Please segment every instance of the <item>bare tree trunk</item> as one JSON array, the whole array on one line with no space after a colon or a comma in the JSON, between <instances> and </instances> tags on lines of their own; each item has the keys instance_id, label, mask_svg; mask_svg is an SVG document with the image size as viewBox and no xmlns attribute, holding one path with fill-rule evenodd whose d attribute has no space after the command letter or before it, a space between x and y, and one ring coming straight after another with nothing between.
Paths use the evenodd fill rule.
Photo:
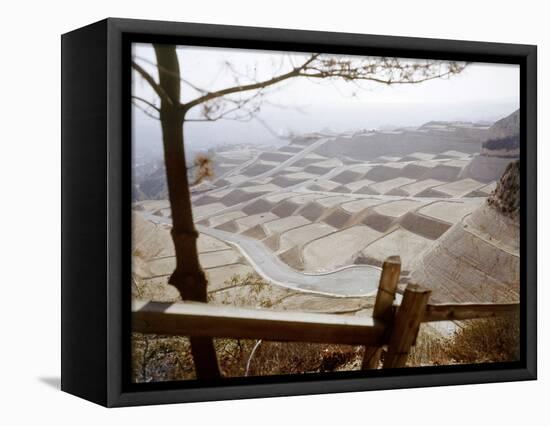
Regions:
<instances>
[{"instance_id":1,"label":"bare tree trunk","mask_svg":"<svg viewBox=\"0 0 550 426\"><path fill-rule=\"evenodd\" d=\"M193 222L184 146L184 131L185 111L180 106L180 70L175 46L161 45L155 45L155 51L159 73L159 83L167 98L161 100L160 119L162 128L165 166L172 217L172 236L175 248L176 260L176 268L170 278L169 283L175 286L180 292L182 299L203 302L207 302L207 280L199 262L196 242L198 235ZM212 338L195 337L190 339L197 378L204 379L218 378L220 375Z\"/></svg>"}]
</instances>

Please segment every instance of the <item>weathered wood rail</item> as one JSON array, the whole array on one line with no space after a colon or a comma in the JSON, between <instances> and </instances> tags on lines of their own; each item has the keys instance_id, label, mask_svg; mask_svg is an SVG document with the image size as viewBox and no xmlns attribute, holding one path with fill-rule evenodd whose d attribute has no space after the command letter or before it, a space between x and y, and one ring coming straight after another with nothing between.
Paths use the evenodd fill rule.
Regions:
<instances>
[{"instance_id":1,"label":"weathered wood rail","mask_svg":"<svg viewBox=\"0 0 550 426\"><path fill-rule=\"evenodd\" d=\"M197 337L260 339L274 341L301 341L305 342L362 345L366 346L362 369L378 368L383 346L387 347L383 368L404 367L410 351L416 340L421 322L456 321L493 317L519 312L519 304L428 304L431 291L415 284L409 284L405 289L401 303L396 306L395 299L401 264L399 257L390 257L384 263L372 317L250 309L193 302L169 303L134 301L132 307L132 329L136 332Z\"/></svg>"}]
</instances>

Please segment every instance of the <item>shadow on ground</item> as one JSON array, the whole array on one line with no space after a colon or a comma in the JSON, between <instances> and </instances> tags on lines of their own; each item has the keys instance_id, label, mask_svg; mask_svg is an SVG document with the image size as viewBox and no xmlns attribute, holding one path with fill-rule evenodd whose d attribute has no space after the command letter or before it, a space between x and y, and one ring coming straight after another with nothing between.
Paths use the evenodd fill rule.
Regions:
<instances>
[{"instance_id":1,"label":"shadow on ground","mask_svg":"<svg viewBox=\"0 0 550 426\"><path fill-rule=\"evenodd\" d=\"M61 381L60 377L39 377L38 380L44 384L57 390L60 390L61 385Z\"/></svg>"}]
</instances>

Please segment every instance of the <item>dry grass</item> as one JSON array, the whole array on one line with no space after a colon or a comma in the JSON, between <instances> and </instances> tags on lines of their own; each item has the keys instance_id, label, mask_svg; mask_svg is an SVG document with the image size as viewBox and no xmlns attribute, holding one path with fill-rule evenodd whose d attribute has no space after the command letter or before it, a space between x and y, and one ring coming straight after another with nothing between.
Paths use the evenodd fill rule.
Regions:
<instances>
[{"instance_id":1,"label":"dry grass","mask_svg":"<svg viewBox=\"0 0 550 426\"><path fill-rule=\"evenodd\" d=\"M507 317L468 321L464 328L454 336L452 343L447 351L449 356L461 363L473 363L506 362L519 360L520 354L520 344L519 319L518 315L505 316Z\"/></svg>"},{"instance_id":2,"label":"dry grass","mask_svg":"<svg viewBox=\"0 0 550 426\"><path fill-rule=\"evenodd\" d=\"M420 333L415 346L409 357L408 366L441 365L489 363L496 362L510 362L519 360L519 345L520 341L519 324L519 318L516 314L497 318L472 320L463 322L463 327L449 339L445 339L426 333Z\"/></svg>"},{"instance_id":3,"label":"dry grass","mask_svg":"<svg viewBox=\"0 0 550 426\"><path fill-rule=\"evenodd\" d=\"M194 379L195 375L190 349L189 341L186 337L172 336L150 335L138 333L132 333L132 378L134 382L153 382Z\"/></svg>"}]
</instances>

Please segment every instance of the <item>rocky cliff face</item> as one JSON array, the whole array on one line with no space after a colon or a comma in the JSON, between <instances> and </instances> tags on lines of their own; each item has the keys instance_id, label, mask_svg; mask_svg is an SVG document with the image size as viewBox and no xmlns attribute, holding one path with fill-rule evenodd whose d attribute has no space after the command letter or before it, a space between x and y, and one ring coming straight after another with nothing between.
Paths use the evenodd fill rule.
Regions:
<instances>
[{"instance_id":1,"label":"rocky cliff face","mask_svg":"<svg viewBox=\"0 0 550 426\"><path fill-rule=\"evenodd\" d=\"M516 219L519 217L520 207L520 177L519 160L516 160L508 165L506 170L497 185L495 190L488 199L487 203L502 214L509 217Z\"/></svg>"}]
</instances>

